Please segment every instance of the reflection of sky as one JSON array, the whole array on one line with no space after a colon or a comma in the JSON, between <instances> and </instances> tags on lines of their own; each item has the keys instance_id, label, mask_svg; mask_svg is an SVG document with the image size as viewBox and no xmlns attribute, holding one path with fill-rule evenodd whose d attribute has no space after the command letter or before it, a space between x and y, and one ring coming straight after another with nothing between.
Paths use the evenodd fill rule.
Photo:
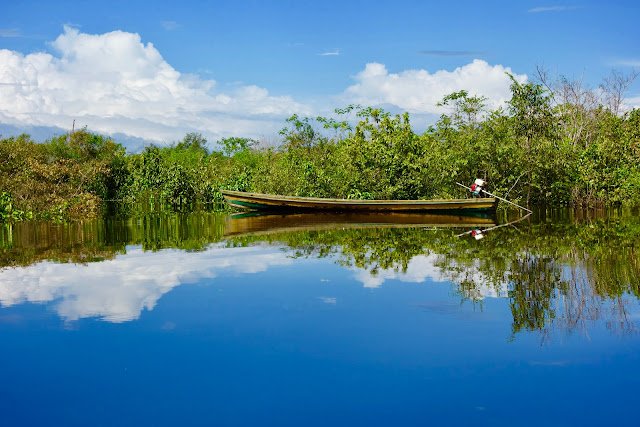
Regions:
<instances>
[{"instance_id":1,"label":"reflection of sky","mask_svg":"<svg viewBox=\"0 0 640 427\"><path fill-rule=\"evenodd\" d=\"M122 322L137 319L144 309L152 310L162 296L178 285L197 282L202 279L213 278L223 272L231 272L248 274L262 272L272 267L292 264L294 260L280 247L259 246L239 248L228 248L218 245L214 245L201 252L188 252L177 250L165 250L157 252L145 252L139 247L129 247L127 253L106 261L86 264L62 264L45 261L25 267L0 270L0 303L4 306L10 306L25 302L40 303L53 302L55 311L65 320L75 320L88 317L97 317L112 322ZM395 280L411 283L460 281L465 278L473 280L476 284L474 298L506 296L507 290L506 284L496 287L488 285L483 277L473 269L464 269L456 275L437 267L437 255L420 255L413 258L404 272L393 269L382 269L373 274L366 269L355 269L355 279L368 288L378 288L386 281ZM328 304L335 304L335 297L321 300Z\"/></svg>"},{"instance_id":2,"label":"reflection of sky","mask_svg":"<svg viewBox=\"0 0 640 427\"><path fill-rule=\"evenodd\" d=\"M440 275L438 257L414 257L404 274L384 270L374 279L365 271L344 268L334 259L295 259L282 247L264 245L246 248L210 247L202 252L165 251L144 253L138 246L110 261L83 265L43 263L22 268L0 270L0 303L15 306L0 310L0 425L158 425L275 425L279 426L396 425L514 425L548 425L550 419L561 425L635 425L635 393L640 383L640 336L613 332L608 318L593 318L589 300L582 311L588 318L588 335L571 328L567 322L551 323L549 332L512 331L514 312L509 300L494 298L479 304L463 303L444 281L449 273L469 277L477 270L453 265ZM140 318L125 325L91 321L61 325L59 314L64 320L92 316L115 322ZM634 319L639 305L634 297L624 314ZM48 305L20 304L28 301L40 301ZM362 287L366 283L380 285L374 289ZM531 411L531 402L544 410ZM594 387L607 393L593 393Z\"/></svg>"},{"instance_id":3,"label":"reflection of sky","mask_svg":"<svg viewBox=\"0 0 640 427\"><path fill-rule=\"evenodd\" d=\"M58 314L66 320L75 320L86 317L99 317L112 322L121 322L138 318L143 309L153 309L160 297L180 284L196 282L200 279L216 277L223 270L241 273L258 273L274 266L290 264L293 260L278 248L253 247L241 248L227 248L213 246L203 252L187 252L176 250L165 250L157 252L145 252L139 247L129 247L126 254L102 262L83 264L59 264L51 262L42 262L25 267L0 270L0 303L6 307L24 302L40 303L57 301L55 308Z\"/></svg>"}]
</instances>

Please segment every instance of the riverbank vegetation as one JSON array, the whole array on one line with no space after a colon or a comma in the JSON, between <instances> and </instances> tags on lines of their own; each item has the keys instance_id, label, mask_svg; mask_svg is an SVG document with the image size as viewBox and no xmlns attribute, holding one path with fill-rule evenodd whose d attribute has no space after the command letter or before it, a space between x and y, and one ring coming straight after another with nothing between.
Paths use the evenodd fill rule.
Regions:
<instances>
[{"instance_id":1,"label":"riverbank vegetation","mask_svg":"<svg viewBox=\"0 0 640 427\"><path fill-rule=\"evenodd\" d=\"M0 219L18 220L34 217L49 219L87 218L99 215L111 201L126 206L162 206L177 210L216 206L222 201L220 188L288 195L368 199L458 198L464 193L455 182L469 183L478 176L489 181L492 191L528 205L566 206L640 205L640 109L622 112L623 94L634 77L614 73L596 90L583 89L580 84L563 79L553 81L542 71L538 83L521 83L512 78L511 98L503 108L489 110L486 99L461 91L446 96L440 103L447 112L423 132L414 131L409 114L393 114L378 108L354 106L336 110L335 118L290 116L281 132L282 142L275 148L247 138L233 137L217 141L217 150L210 151L203 136L190 132L183 140L168 147L149 145L141 153L127 154L123 146L108 138L83 129L36 144L28 135L0 139Z\"/></svg>"}]
</instances>

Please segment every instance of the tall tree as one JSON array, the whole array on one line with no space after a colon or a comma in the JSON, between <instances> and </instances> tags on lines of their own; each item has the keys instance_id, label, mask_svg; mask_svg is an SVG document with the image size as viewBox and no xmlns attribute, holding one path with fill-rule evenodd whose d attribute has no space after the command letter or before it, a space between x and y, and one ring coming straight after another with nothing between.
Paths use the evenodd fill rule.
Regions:
<instances>
[{"instance_id":1,"label":"tall tree","mask_svg":"<svg viewBox=\"0 0 640 427\"><path fill-rule=\"evenodd\" d=\"M510 88L513 96L509 102L509 109L515 121L514 126L515 134L524 141L526 171L528 179L527 204L529 204L531 193L531 187L533 183L533 170L534 164L533 145L537 140L552 137L555 127L555 120L551 104L551 97L549 93L542 85L529 82L520 83L512 75L508 74L512 82Z\"/></svg>"}]
</instances>

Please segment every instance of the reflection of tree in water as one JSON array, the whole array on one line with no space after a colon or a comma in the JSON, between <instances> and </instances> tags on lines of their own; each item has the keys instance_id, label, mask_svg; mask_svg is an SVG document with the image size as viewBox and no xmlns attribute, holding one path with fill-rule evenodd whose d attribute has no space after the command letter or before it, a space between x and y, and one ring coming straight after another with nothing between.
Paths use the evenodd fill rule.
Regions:
<instances>
[{"instance_id":1,"label":"reflection of tree in water","mask_svg":"<svg viewBox=\"0 0 640 427\"><path fill-rule=\"evenodd\" d=\"M509 277L511 284L511 289L509 293L511 310L513 317L513 331L543 329L549 321L554 319L553 301L559 294L564 293L566 284L562 279L561 269L552 258L532 255L528 253L519 255L510 266Z\"/></svg>"},{"instance_id":2,"label":"reflection of tree in water","mask_svg":"<svg viewBox=\"0 0 640 427\"><path fill-rule=\"evenodd\" d=\"M15 224L0 224L0 268L12 266L25 266L40 261L48 260L58 262L84 263L101 261L113 258L116 254L124 252L125 242L106 242L105 237L107 228L102 221L88 221L65 224L58 224L42 222L22 222Z\"/></svg>"},{"instance_id":3,"label":"reflection of tree in water","mask_svg":"<svg viewBox=\"0 0 640 427\"><path fill-rule=\"evenodd\" d=\"M285 244L299 257L335 257L341 265L364 269L374 276L384 271L406 272L412 260L418 255L427 256L440 271L443 277L453 282L462 298L478 301L486 294L486 289L495 289L495 294L508 296L513 319L512 331L540 330L550 332L555 329L587 332L591 322L602 319L611 330L626 333L634 329L629 307L637 303L640 296L640 218L631 216L598 219L547 221L496 230L479 241L466 237L455 237L459 232L450 229L392 228L335 229L316 231L279 232L275 234L240 236L225 240L228 247L268 243ZM126 252L126 245L141 245L146 251L173 248L188 250L202 250L212 243L222 241L224 233L224 216L215 214L141 216L136 218L68 224L24 223L0 226L0 267L26 265L43 260L83 263L105 260Z\"/></svg>"},{"instance_id":4,"label":"reflection of tree in water","mask_svg":"<svg viewBox=\"0 0 640 427\"><path fill-rule=\"evenodd\" d=\"M637 218L615 218L615 219L570 223L539 224L531 226L520 238L512 232L502 236L504 246L512 251L510 255L491 245L487 249L498 254L502 261L492 264L494 268L503 269L508 280L510 303L513 316L513 331L528 330L543 330L548 334L553 329L588 332L589 323L602 319L610 329L625 333L633 331L635 326L628 314L628 306L638 303L640 295L640 264L638 254L640 227Z\"/></svg>"},{"instance_id":5,"label":"reflection of tree in water","mask_svg":"<svg viewBox=\"0 0 640 427\"><path fill-rule=\"evenodd\" d=\"M554 329L586 332L590 322L601 319L612 329L623 332L633 331L633 323L628 314L628 307L638 302L640 295L640 259L637 252L640 241L640 220L636 217L614 217L607 219L576 221L544 222L511 229L506 228L488 235L481 241L456 237L452 230L424 230L419 228L359 229L281 233L257 237L235 238L233 244L250 244L257 241L280 242L294 248L296 256L337 256L339 264L365 269L375 276L382 270L406 272L411 260L417 255L432 255L443 276L456 284L457 290L464 298L476 301L483 297L482 289L495 288L495 295L507 288L513 320L512 326L514 333L526 330L541 330L547 333Z\"/></svg>"},{"instance_id":6,"label":"reflection of tree in water","mask_svg":"<svg viewBox=\"0 0 640 427\"><path fill-rule=\"evenodd\" d=\"M195 251L205 250L210 243L220 241L224 232L224 214L158 214L126 219L95 220L67 223L35 222L21 222L14 224L0 224L0 268L11 266L24 266L45 260L60 262L82 263L103 261L126 252L126 245L141 245L144 250L156 251L167 248L174 248Z\"/></svg>"},{"instance_id":7,"label":"reflection of tree in water","mask_svg":"<svg viewBox=\"0 0 640 427\"><path fill-rule=\"evenodd\" d=\"M508 283L514 333L524 330L542 330L548 335L552 330L577 331L588 333L589 324L597 320L603 320L608 328L623 333L634 332L634 324L629 315L629 306L637 304L640 297L640 258L638 252L640 225L638 218L626 217L573 222L541 223L522 228L523 234L510 230L504 230L497 239L487 238L476 246L482 253L474 251L474 255L491 261L479 264L477 269L486 272L490 269L494 272L493 281L503 275ZM456 263L454 255L448 260L452 264Z\"/></svg>"},{"instance_id":8,"label":"reflection of tree in water","mask_svg":"<svg viewBox=\"0 0 640 427\"><path fill-rule=\"evenodd\" d=\"M570 254L571 266L566 272L564 281L566 290L556 301L557 324L567 330L577 330L588 333L588 323L603 318L608 329L623 333L635 332L634 323L630 316L628 307L637 302L640 297L639 287L640 281L640 266L636 247L614 247L606 250L601 247L594 247L592 252L576 253Z\"/></svg>"}]
</instances>

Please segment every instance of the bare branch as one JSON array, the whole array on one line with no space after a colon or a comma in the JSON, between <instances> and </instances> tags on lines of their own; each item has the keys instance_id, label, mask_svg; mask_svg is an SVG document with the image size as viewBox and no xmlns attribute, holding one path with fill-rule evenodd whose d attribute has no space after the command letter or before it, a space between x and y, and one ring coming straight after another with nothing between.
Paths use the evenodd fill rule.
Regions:
<instances>
[{"instance_id":1,"label":"bare branch","mask_svg":"<svg viewBox=\"0 0 640 427\"><path fill-rule=\"evenodd\" d=\"M639 70L633 70L627 74L614 69L607 77L605 77L600 85L600 87L604 94L604 98L608 108L613 114L618 115L621 111L625 93L640 74Z\"/></svg>"}]
</instances>

